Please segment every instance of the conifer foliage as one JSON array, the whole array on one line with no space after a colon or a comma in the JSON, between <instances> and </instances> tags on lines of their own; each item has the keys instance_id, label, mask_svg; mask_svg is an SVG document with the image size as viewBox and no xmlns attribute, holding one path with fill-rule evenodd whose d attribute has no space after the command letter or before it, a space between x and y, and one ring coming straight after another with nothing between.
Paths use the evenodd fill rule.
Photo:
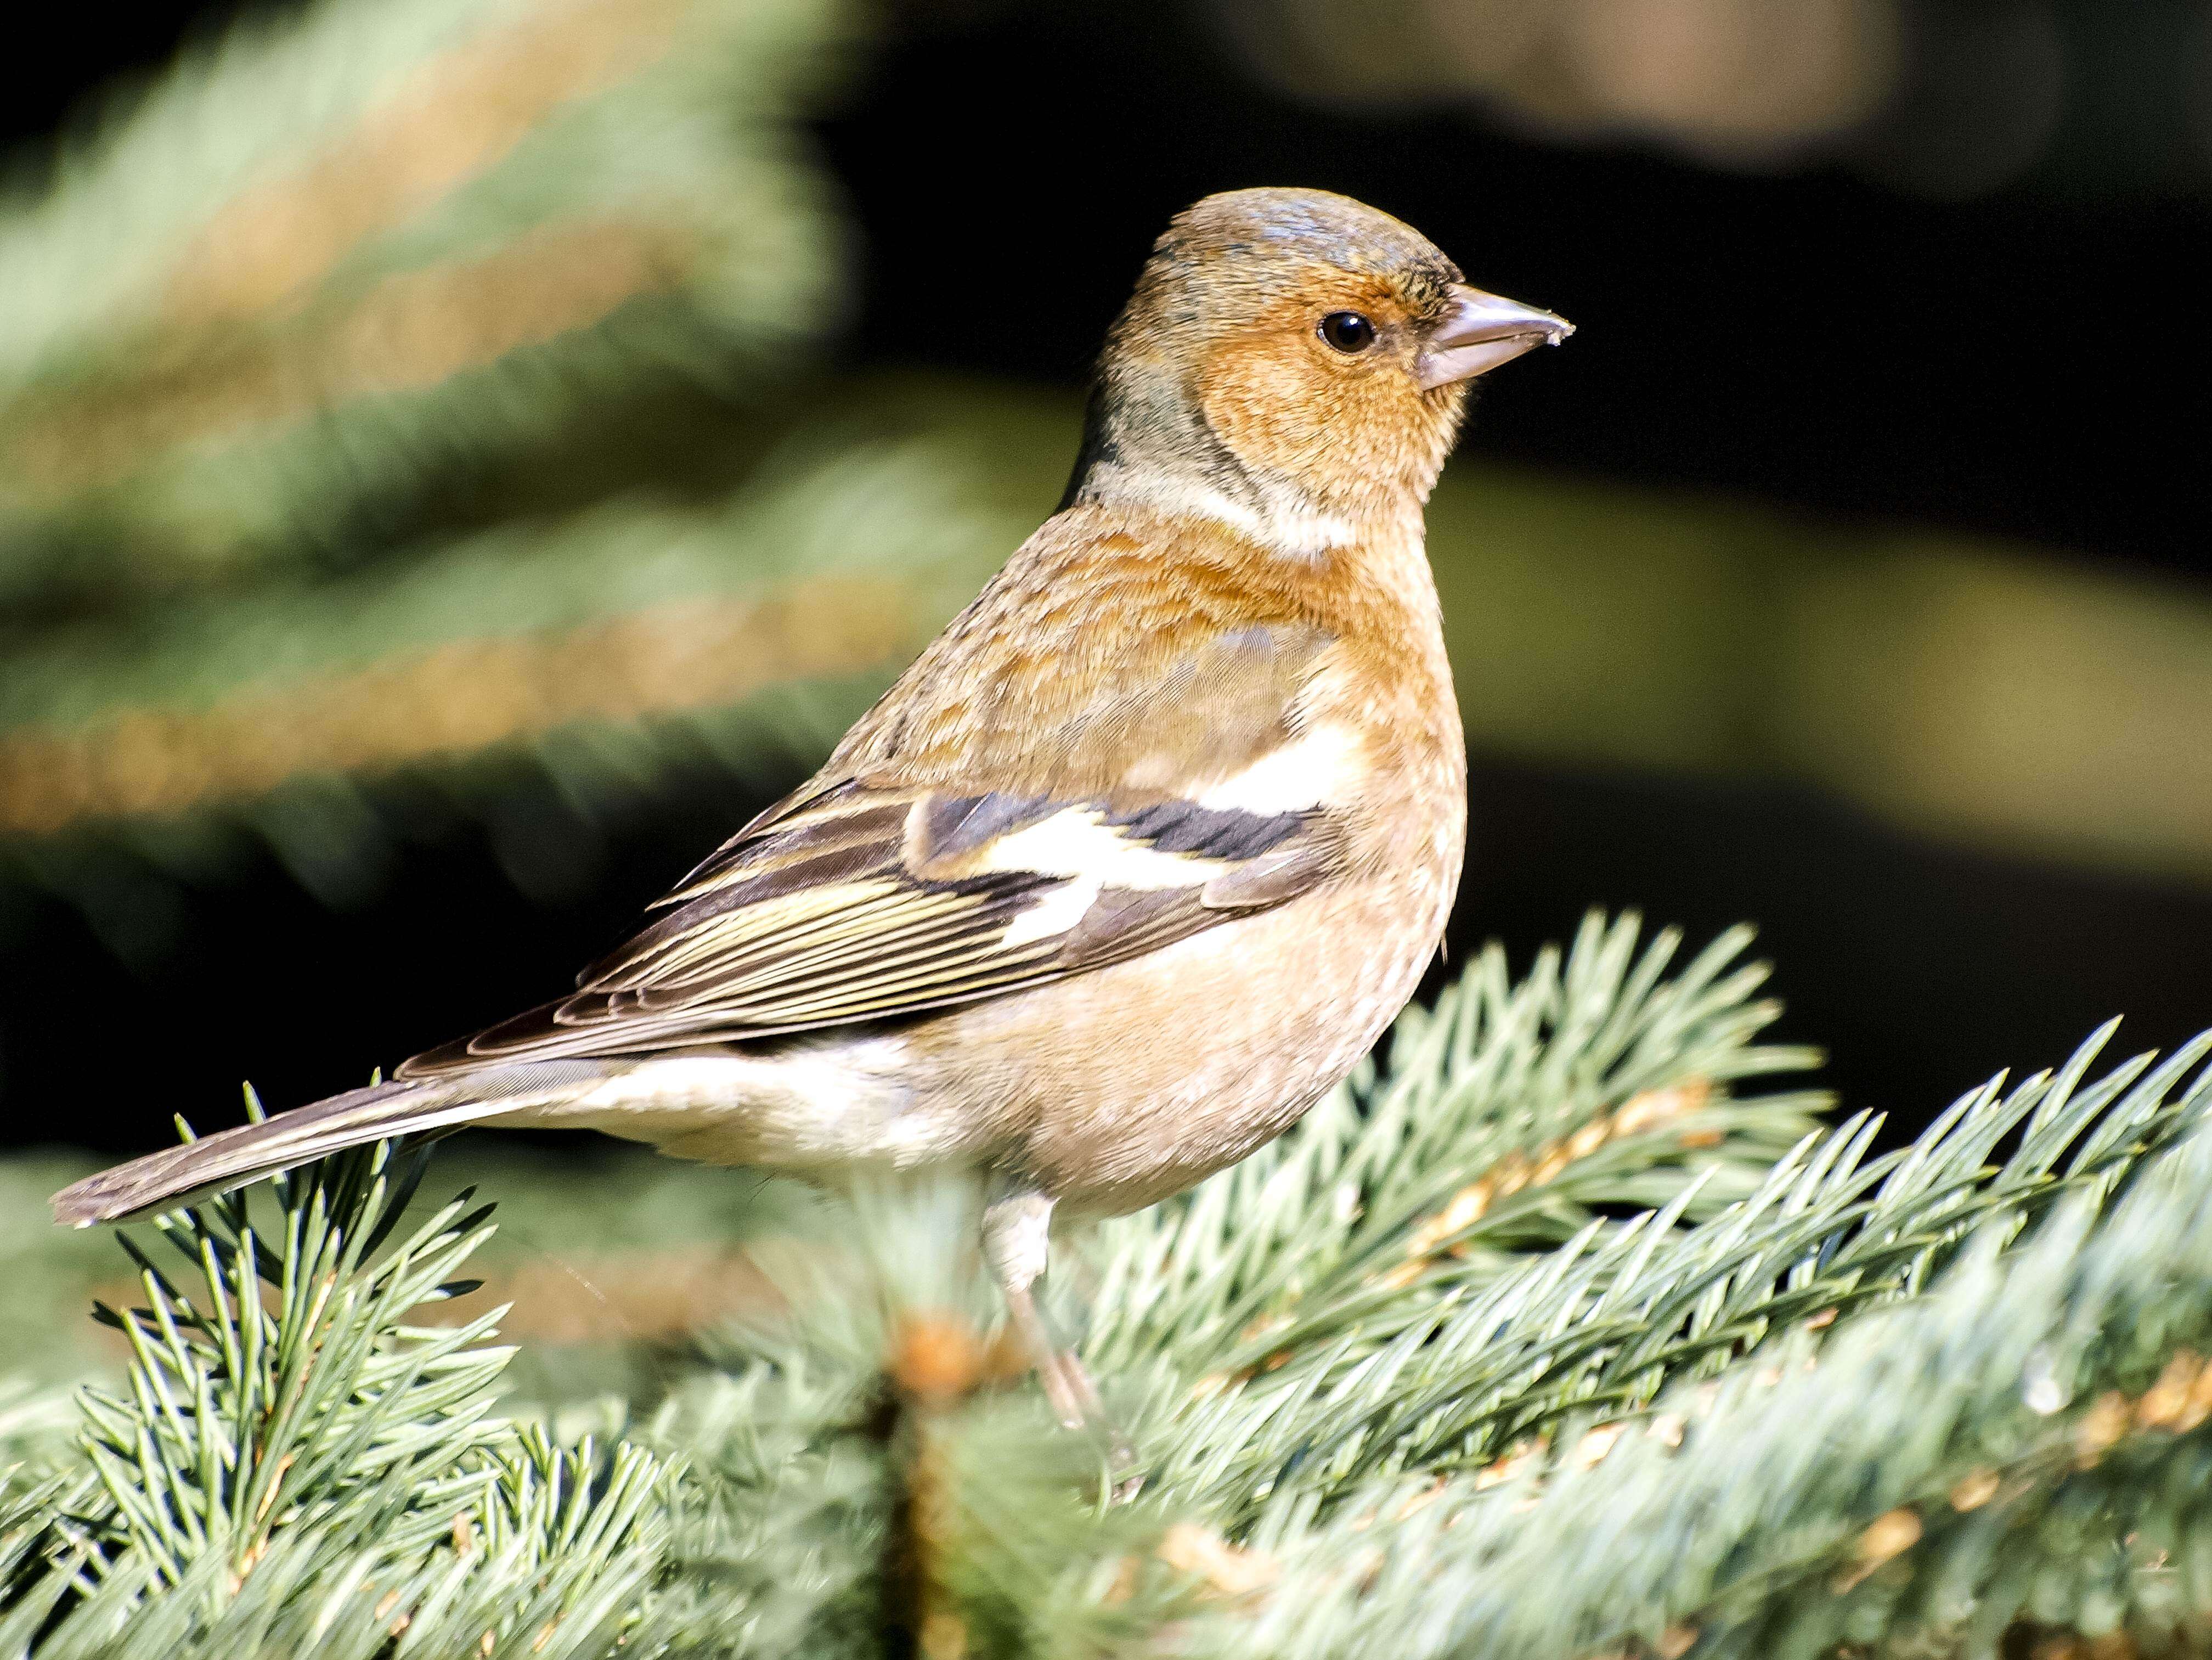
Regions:
<instances>
[{"instance_id":1,"label":"conifer foliage","mask_svg":"<svg viewBox=\"0 0 2212 1660\"><path fill-rule=\"evenodd\" d=\"M657 1398L605 1405L590 1437L501 1396L497 1312L441 1324L435 1309L492 1225L488 1204L416 1202L424 1150L381 1146L161 1220L155 1240L125 1243L143 1300L100 1315L128 1339L121 1381L0 1414L0 1653L59 1657L351 1655L1623 1655L2182 1651L2212 1639L2212 1033L2168 1057L2107 1061L2102 1031L2056 1072L1972 1091L1901 1147L1863 1115L1826 1124L1802 1081L1811 1055L1759 1041L1773 1014L1736 933L1691 957L1627 919L1598 919L1516 982L1495 949L1394 1035L1386 1060L1258 1156L1169 1205L1075 1236L1054 1294L1138 1452L1142 1488L1124 1503L1102 1450L1053 1426L1003 1335L974 1242L976 1194L957 1182L878 1183L824 1199L826 1227L759 1249L772 1310L713 1335Z\"/></svg>"},{"instance_id":2,"label":"conifer foliage","mask_svg":"<svg viewBox=\"0 0 2212 1660\"><path fill-rule=\"evenodd\" d=\"M146 931L146 884L221 882L242 854L266 848L314 894L343 903L370 891L391 853L441 822L484 824L526 890L550 879L502 823L614 811L680 763L776 775L827 739L1024 530L977 504L958 456L842 417L806 430L792 392L849 291L842 213L794 125L834 79L854 30L836 0L315 0L203 41L0 188L0 891L26 884L76 901L119 950ZM746 715L762 696L783 698L766 723Z\"/></svg>"},{"instance_id":3,"label":"conifer foliage","mask_svg":"<svg viewBox=\"0 0 2212 1660\"><path fill-rule=\"evenodd\" d=\"M1000 1325L964 1183L920 1177L823 1196L817 1226L755 1251L776 1297L671 1359L652 1394L580 1406L512 1393L498 1311L453 1315L492 1205L437 1194L438 1161L419 1146L367 1148L124 1235L112 1372L61 1393L0 1376L0 1660L492 1660L492 1657L1473 1656L2145 1655L2212 1645L2212 1033L2167 1057L2109 1058L2106 1028L2054 1072L1972 1091L1905 1146L1865 1114L1831 1122L1735 933L1699 951L1598 917L1516 980L1494 948L1288 1135L1177 1201L1070 1237L1046 1288L1138 1455L1136 1495L1098 1447L1053 1425ZM30 623L0 632L0 878L65 892L123 939L133 873L220 870L227 837L260 837L314 891L356 896L381 846L446 813L512 821L516 794L586 818L646 794L674 753L767 775L820 742L1037 519L1032 483L1053 467L1020 406L887 423L885 395L808 429L791 365L835 323L844 270L836 205L792 120L833 76L854 24L830 0L325 0L207 46L0 199L0 602Z\"/></svg>"}]
</instances>

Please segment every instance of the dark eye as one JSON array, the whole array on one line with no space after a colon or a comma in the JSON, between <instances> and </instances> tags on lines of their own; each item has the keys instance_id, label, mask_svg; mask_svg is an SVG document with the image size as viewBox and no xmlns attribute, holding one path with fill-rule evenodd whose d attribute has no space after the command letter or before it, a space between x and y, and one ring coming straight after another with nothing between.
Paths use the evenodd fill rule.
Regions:
<instances>
[{"instance_id":1,"label":"dark eye","mask_svg":"<svg viewBox=\"0 0 2212 1660\"><path fill-rule=\"evenodd\" d=\"M1363 351L1374 343L1376 335L1374 325L1367 317L1356 312L1343 311L1324 316L1319 325L1320 337L1333 349L1348 355Z\"/></svg>"}]
</instances>

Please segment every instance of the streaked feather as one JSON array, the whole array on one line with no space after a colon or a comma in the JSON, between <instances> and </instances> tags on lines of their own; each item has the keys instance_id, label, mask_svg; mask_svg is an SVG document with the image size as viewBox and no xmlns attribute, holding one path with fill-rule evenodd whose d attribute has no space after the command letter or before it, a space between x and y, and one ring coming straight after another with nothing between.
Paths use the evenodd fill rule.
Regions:
<instances>
[{"instance_id":1,"label":"streaked feather","mask_svg":"<svg viewBox=\"0 0 2212 1660\"><path fill-rule=\"evenodd\" d=\"M914 788L872 788L852 781L764 816L679 884L667 913L583 976L574 994L408 1062L395 1075L410 1080L451 1076L495 1062L629 1056L921 1013L1059 978L1153 949L1242 912L1291 898L1331 869L1336 838L1317 812L1261 815L1177 800L1079 800ZM1233 879L1250 872L1259 885L1239 890Z\"/></svg>"}]
</instances>

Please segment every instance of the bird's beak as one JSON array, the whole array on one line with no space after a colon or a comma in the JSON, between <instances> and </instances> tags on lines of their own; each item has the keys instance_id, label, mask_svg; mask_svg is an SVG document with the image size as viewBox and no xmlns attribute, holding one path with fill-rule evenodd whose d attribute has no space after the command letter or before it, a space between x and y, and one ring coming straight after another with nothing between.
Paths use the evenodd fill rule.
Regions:
<instances>
[{"instance_id":1,"label":"bird's beak","mask_svg":"<svg viewBox=\"0 0 2212 1660\"><path fill-rule=\"evenodd\" d=\"M1424 390L1476 377L1543 344L1556 344L1575 331L1572 325L1556 314L1462 284L1452 289L1452 308L1430 333L1414 364L1415 379Z\"/></svg>"}]
</instances>

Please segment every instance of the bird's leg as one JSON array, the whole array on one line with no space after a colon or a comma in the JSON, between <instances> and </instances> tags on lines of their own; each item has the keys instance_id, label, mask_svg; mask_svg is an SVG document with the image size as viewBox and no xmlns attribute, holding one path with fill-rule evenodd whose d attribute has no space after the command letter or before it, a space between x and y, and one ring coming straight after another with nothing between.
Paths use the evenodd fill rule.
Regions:
<instances>
[{"instance_id":1,"label":"bird's leg","mask_svg":"<svg viewBox=\"0 0 2212 1660\"><path fill-rule=\"evenodd\" d=\"M1054 1201L1033 1189L1022 1189L993 1201L983 1212L982 1233L985 1255L1004 1296L1013 1325L1032 1354L1048 1401L1064 1427L1091 1432L1107 1444L1116 1472L1127 1472L1135 1462L1133 1451L1106 1413L1095 1386L1073 1351L1057 1341L1033 1290L1048 1262L1048 1229Z\"/></svg>"},{"instance_id":2,"label":"bird's leg","mask_svg":"<svg viewBox=\"0 0 2212 1660\"><path fill-rule=\"evenodd\" d=\"M987 1207L982 1220L984 1253L1005 1298L1011 1318L1037 1371L1049 1403L1065 1427L1082 1430L1093 1421L1088 1408L1097 1398L1085 1377L1079 1386L1073 1379L1083 1375L1079 1363L1056 1342L1033 1291L1044 1272L1048 1260L1048 1228L1054 1201L1032 1189L1003 1195Z\"/></svg>"}]
</instances>

